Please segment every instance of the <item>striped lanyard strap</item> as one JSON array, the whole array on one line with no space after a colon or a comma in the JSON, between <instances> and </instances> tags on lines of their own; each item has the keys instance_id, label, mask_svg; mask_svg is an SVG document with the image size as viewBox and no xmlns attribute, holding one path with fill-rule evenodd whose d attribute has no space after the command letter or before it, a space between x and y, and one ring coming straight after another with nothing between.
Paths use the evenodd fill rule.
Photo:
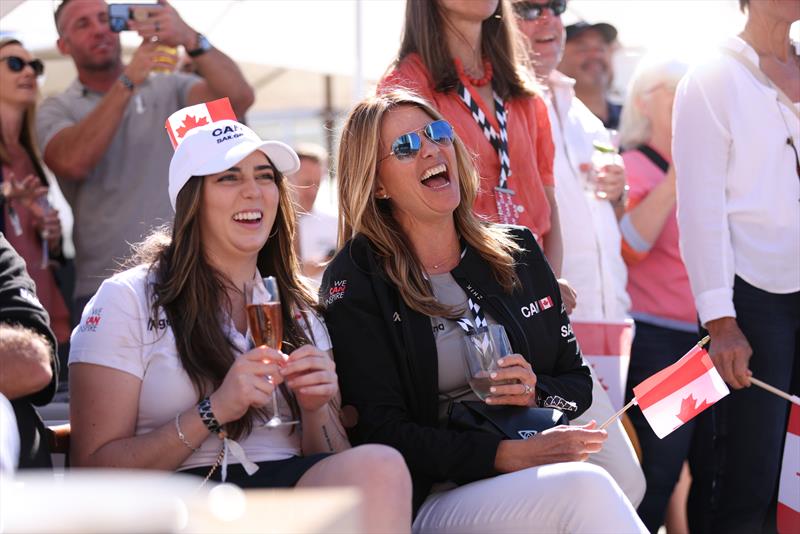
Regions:
<instances>
[{"instance_id":1,"label":"striped lanyard strap","mask_svg":"<svg viewBox=\"0 0 800 534\"><path fill-rule=\"evenodd\" d=\"M507 124L507 114L503 100L493 89L493 96L495 107L495 113L499 129L499 133L491 124L477 102L463 83L459 81L457 90L460 97L489 142L496 151L500 162L500 171L499 182L495 189L495 196L499 221L504 224L518 224L520 206L513 204L513 196L515 192L508 185L508 179L511 175L510 159L508 147Z\"/></svg>"}]
</instances>

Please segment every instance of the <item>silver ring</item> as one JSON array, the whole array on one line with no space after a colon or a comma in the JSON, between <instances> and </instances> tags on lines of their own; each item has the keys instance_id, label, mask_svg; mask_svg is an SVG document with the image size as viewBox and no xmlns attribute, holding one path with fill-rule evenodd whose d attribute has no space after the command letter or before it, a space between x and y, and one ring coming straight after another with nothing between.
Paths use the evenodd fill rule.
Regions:
<instances>
[{"instance_id":1,"label":"silver ring","mask_svg":"<svg viewBox=\"0 0 800 534\"><path fill-rule=\"evenodd\" d=\"M524 394L529 395L532 393L534 388L530 385L528 384L524 384Z\"/></svg>"}]
</instances>

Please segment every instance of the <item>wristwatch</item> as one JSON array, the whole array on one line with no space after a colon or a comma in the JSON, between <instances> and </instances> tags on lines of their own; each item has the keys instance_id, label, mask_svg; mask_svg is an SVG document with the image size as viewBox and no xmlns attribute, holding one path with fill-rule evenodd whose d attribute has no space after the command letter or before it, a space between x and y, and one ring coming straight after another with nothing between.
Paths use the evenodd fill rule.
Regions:
<instances>
[{"instance_id":1,"label":"wristwatch","mask_svg":"<svg viewBox=\"0 0 800 534\"><path fill-rule=\"evenodd\" d=\"M194 58L200 56L209 51L212 47L210 43L206 37L198 32L197 37L197 48L187 51L188 56Z\"/></svg>"},{"instance_id":2,"label":"wristwatch","mask_svg":"<svg viewBox=\"0 0 800 534\"><path fill-rule=\"evenodd\" d=\"M125 88L132 92L135 90L135 85L132 81L126 74L122 73L119 78L119 80L123 85Z\"/></svg>"}]
</instances>

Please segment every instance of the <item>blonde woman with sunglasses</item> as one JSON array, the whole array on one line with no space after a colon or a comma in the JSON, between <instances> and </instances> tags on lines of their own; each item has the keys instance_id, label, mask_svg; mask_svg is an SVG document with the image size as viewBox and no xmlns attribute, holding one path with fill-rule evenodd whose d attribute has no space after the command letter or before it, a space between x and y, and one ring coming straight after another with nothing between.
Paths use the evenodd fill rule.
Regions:
<instances>
[{"instance_id":1,"label":"blonde woman with sunglasses","mask_svg":"<svg viewBox=\"0 0 800 534\"><path fill-rule=\"evenodd\" d=\"M326 271L320 295L333 345L342 394L344 422L354 443L382 443L401 451L412 474L416 515L413 532L641 532L644 528L620 489L606 471L582 461L601 448L607 434L593 423L581 427L557 426L525 440L507 440L489 432L447 429L447 410L451 402L476 399L468 387L461 350L465 333L460 323L478 307L487 323L505 327L514 353L503 356L486 403L492 406L560 406L571 419L586 410L591 399L591 379L571 331L555 277L529 229L517 226L501 226L482 221L470 209L478 190L478 176L465 147L442 116L421 98L399 90L358 103L345 123L339 153L340 237L343 247Z\"/></svg>"}]
</instances>

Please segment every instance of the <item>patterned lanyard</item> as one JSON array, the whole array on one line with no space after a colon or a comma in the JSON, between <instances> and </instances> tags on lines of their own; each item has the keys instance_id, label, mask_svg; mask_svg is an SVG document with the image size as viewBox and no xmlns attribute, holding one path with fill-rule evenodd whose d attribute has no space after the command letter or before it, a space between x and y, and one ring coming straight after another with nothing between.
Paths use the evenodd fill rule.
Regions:
<instances>
[{"instance_id":1,"label":"patterned lanyard","mask_svg":"<svg viewBox=\"0 0 800 534\"><path fill-rule=\"evenodd\" d=\"M456 320L457 324L464 330L467 335L474 335L479 329L486 328L488 325L485 316L480 306L470 297L468 300L468 307L474 318L474 322L467 317L462 317Z\"/></svg>"},{"instance_id":2,"label":"patterned lanyard","mask_svg":"<svg viewBox=\"0 0 800 534\"><path fill-rule=\"evenodd\" d=\"M501 224L518 224L518 207L514 205L512 197L516 192L508 187L508 179L511 175L510 161L506 126L507 122L507 115L502 98L493 89L493 96L495 107L495 113L500 132L496 131L487 118L464 84L459 81L457 89L459 96L471 113L472 117L481 129L487 139L497 152L500 163L500 173L498 186L495 187L495 196L498 214Z\"/></svg>"}]
</instances>

